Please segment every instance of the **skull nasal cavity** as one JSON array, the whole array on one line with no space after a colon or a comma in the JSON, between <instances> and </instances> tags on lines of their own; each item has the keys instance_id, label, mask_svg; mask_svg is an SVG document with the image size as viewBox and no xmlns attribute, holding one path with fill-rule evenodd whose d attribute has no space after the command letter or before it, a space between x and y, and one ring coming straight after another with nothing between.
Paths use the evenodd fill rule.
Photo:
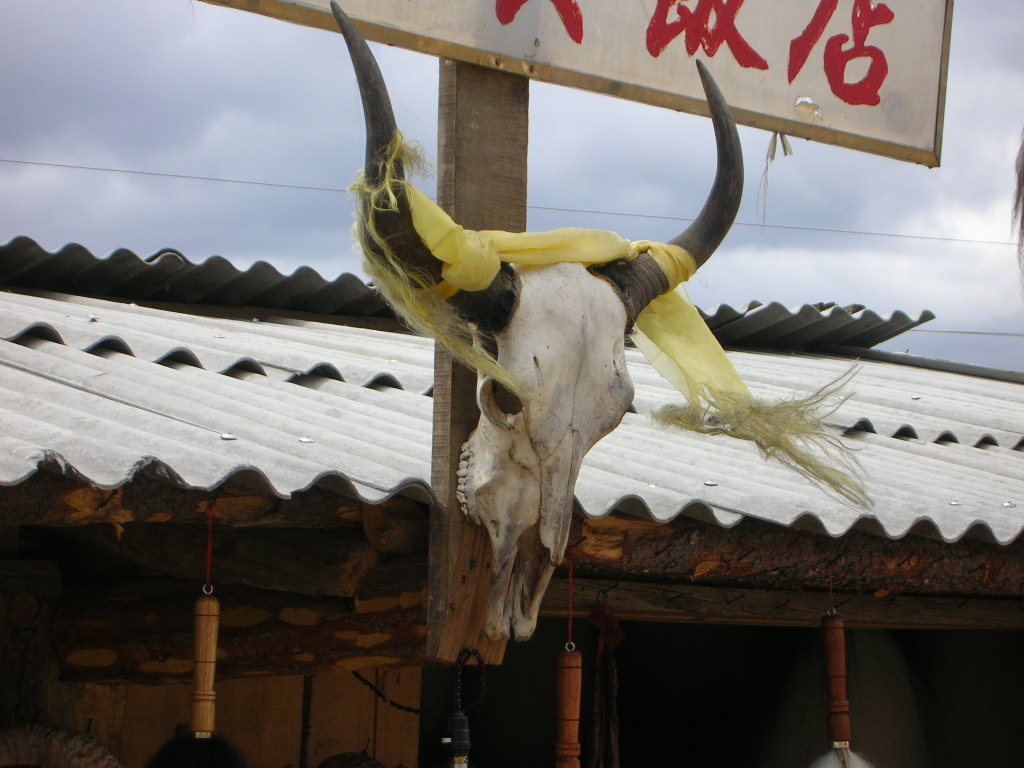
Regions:
<instances>
[{"instance_id":1,"label":"skull nasal cavity","mask_svg":"<svg viewBox=\"0 0 1024 768\"><path fill-rule=\"evenodd\" d=\"M486 409L489 404L506 416L522 413L523 405L521 399L503 386L500 382L489 377L483 382L481 393L481 406Z\"/></svg>"}]
</instances>

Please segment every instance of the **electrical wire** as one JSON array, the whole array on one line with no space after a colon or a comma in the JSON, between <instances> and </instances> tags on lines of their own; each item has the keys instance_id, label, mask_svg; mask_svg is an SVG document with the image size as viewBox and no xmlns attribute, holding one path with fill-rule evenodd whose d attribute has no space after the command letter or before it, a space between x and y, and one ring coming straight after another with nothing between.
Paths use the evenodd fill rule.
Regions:
<instances>
[{"instance_id":1,"label":"electrical wire","mask_svg":"<svg viewBox=\"0 0 1024 768\"><path fill-rule=\"evenodd\" d=\"M57 163L0 158L0 162L5 163L75 170L136 175L142 176L233 184L291 190L347 194L348 190L340 188L289 184L216 177ZM1014 242L1004 241L907 234L846 229L736 221L733 226L785 231L793 231L939 242L995 246L1015 246ZM626 212L621 212L548 206L528 205L527 210L562 213L595 215L637 219L650 219L683 223L693 222L694 218Z\"/></svg>"}]
</instances>

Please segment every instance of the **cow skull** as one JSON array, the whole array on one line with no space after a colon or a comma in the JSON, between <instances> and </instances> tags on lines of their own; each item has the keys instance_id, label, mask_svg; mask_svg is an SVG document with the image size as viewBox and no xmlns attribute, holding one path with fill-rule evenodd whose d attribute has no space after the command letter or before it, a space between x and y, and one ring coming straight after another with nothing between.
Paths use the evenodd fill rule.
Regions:
<instances>
[{"instance_id":1,"label":"cow skull","mask_svg":"<svg viewBox=\"0 0 1024 768\"><path fill-rule=\"evenodd\" d=\"M520 400L491 377L480 377L477 398L481 413L479 424L463 448L459 474L459 498L466 516L486 528L494 548L489 611L485 631L492 637L508 637L510 626L516 638L528 638L534 630L540 599L566 547L576 479L584 455L602 437L617 426L634 396L624 359L625 309L611 284L577 264L558 264L541 268L519 268L520 290L518 308L506 327L494 335L500 364L528 391L542 393L542 400Z\"/></svg>"},{"instance_id":2,"label":"cow skull","mask_svg":"<svg viewBox=\"0 0 1024 768\"><path fill-rule=\"evenodd\" d=\"M476 331L481 344L496 346L498 363L534 398L522 400L490 377L480 376L477 398L482 415L479 424L463 448L458 491L464 514L487 529L494 551L486 633L496 639L528 639L534 631L539 605L554 570L564 556L572 514L574 487L582 460L592 446L619 423L634 394L623 356L624 333L648 303L668 289L668 280L649 254L631 260L588 269L576 264L512 268L505 264L491 284L481 291L462 291L447 300ZM670 242L689 251L699 266L709 258L730 228L741 199L743 172L739 139L726 103L703 65L697 62L715 127L719 170L702 211L688 229ZM349 48L362 97L367 133L365 176L370 185L381 184L385 157L397 131L386 87L367 44L335 2L330 4ZM386 239L405 270L423 276L429 284L441 282L441 266L418 237L400 187L398 210L368 210L374 229Z\"/></svg>"}]
</instances>

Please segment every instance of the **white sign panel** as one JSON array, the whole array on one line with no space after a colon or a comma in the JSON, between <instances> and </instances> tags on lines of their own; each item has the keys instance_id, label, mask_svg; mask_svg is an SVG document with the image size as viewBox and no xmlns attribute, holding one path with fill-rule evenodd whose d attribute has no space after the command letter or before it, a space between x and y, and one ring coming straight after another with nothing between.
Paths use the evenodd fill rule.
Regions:
<instances>
[{"instance_id":1,"label":"white sign panel","mask_svg":"<svg viewBox=\"0 0 1024 768\"><path fill-rule=\"evenodd\" d=\"M344 0L343 6L370 39L669 108L706 114L703 95L692 59L699 56L708 64L740 123L934 166L939 162L952 0L544 0ZM313 26L335 28L326 0L207 0Z\"/></svg>"}]
</instances>

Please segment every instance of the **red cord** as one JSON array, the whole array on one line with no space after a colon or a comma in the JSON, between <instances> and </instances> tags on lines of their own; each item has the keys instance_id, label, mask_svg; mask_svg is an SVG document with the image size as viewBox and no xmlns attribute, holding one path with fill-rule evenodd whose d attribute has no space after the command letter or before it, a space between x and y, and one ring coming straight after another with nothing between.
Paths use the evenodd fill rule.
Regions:
<instances>
[{"instance_id":1,"label":"red cord","mask_svg":"<svg viewBox=\"0 0 1024 768\"><path fill-rule=\"evenodd\" d=\"M835 614L834 594L833 583L833 566L830 562L828 569L829 593L829 605L828 612L831 614Z\"/></svg>"},{"instance_id":2,"label":"red cord","mask_svg":"<svg viewBox=\"0 0 1024 768\"><path fill-rule=\"evenodd\" d=\"M573 630L573 593L574 589L573 584L574 559L571 553L568 558L569 562L569 586L568 609L568 635L567 646L573 646L572 634Z\"/></svg>"},{"instance_id":3,"label":"red cord","mask_svg":"<svg viewBox=\"0 0 1024 768\"><path fill-rule=\"evenodd\" d=\"M213 510L212 505L209 505L207 515L207 540L206 563L206 580L205 585L212 593L212 576L213 554Z\"/></svg>"}]
</instances>

